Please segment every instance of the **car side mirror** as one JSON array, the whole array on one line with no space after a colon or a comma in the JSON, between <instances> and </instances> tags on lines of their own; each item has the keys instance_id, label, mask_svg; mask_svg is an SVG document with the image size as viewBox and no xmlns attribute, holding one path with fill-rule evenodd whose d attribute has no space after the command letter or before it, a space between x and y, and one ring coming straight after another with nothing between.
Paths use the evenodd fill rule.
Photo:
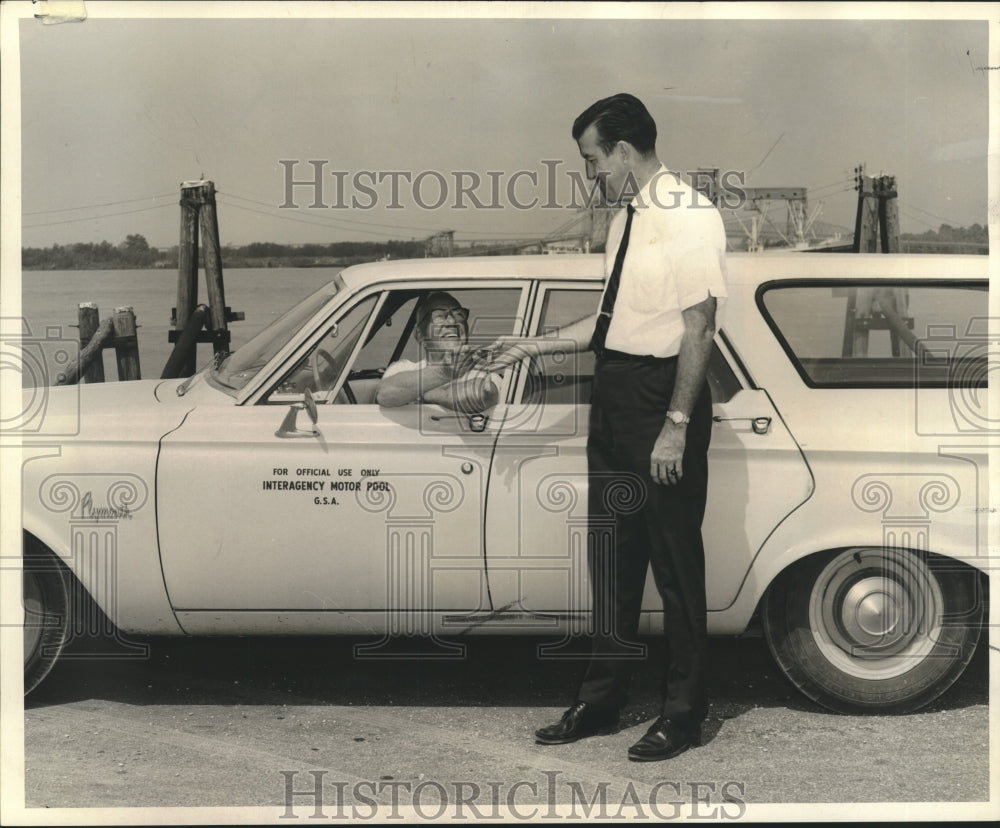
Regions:
<instances>
[{"instance_id":1,"label":"car side mirror","mask_svg":"<svg viewBox=\"0 0 1000 828\"><path fill-rule=\"evenodd\" d=\"M310 389L307 387L304 392L304 406L314 427L314 431L318 420L318 412L314 397Z\"/></svg>"},{"instance_id":2,"label":"car side mirror","mask_svg":"<svg viewBox=\"0 0 1000 828\"><path fill-rule=\"evenodd\" d=\"M318 420L318 411L314 398L310 389L306 388L304 392L303 403L293 403L286 414L284 419L279 428L275 433L275 437L282 438L315 437L320 433L316 427ZM311 429L299 429L297 425L297 418L298 412L303 410L307 412L312 424Z\"/></svg>"}]
</instances>

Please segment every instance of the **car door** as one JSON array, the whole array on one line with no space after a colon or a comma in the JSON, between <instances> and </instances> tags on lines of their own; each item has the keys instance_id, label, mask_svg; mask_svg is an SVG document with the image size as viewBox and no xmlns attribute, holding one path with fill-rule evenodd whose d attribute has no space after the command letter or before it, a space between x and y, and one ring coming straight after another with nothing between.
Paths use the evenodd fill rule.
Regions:
<instances>
[{"instance_id":1,"label":"car door","mask_svg":"<svg viewBox=\"0 0 1000 828\"><path fill-rule=\"evenodd\" d=\"M419 404L384 410L373 401L381 372L392 359L418 356L411 316L422 286L409 284L356 294L303 341L256 404L197 408L162 443L157 479L161 556L170 601L189 629L276 629L385 630L403 633L428 632L445 613L488 610L482 531L486 480L495 434L471 429L467 419L437 406ZM523 315L523 284L507 283L487 288L461 283L433 286L453 291L479 317L473 334L484 341L514 331ZM303 405L304 388L309 388L317 404L315 430Z\"/></svg>"},{"instance_id":2,"label":"car door","mask_svg":"<svg viewBox=\"0 0 1000 828\"><path fill-rule=\"evenodd\" d=\"M593 355L568 350L536 360L540 367L522 375L496 447L488 495L487 544L489 582L494 605L528 613L577 615L590 607L586 557L588 521L586 443ZM709 456L709 495L703 530L706 548L708 611L725 609L734 600L758 550L773 529L811 494L812 482L807 464L764 389L754 388L720 334L714 347L709 369L715 419ZM531 330L544 333L593 312L600 285L551 282L541 286L533 304ZM659 598L649 577L642 609L660 610ZM624 504L631 495L627 483L616 490Z\"/></svg>"}]
</instances>

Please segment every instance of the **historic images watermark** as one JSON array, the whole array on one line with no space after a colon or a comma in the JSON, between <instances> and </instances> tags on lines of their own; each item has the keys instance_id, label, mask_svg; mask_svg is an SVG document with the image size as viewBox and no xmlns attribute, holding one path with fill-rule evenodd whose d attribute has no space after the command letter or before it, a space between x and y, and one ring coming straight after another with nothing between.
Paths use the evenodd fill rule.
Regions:
<instances>
[{"instance_id":1,"label":"historic images watermark","mask_svg":"<svg viewBox=\"0 0 1000 828\"><path fill-rule=\"evenodd\" d=\"M72 366L77 363L80 347L78 339L65 335L62 326L46 326L42 332L32 328L24 317L0 317L0 371L10 378L13 384L23 389L20 401L13 399L6 400L0 419L0 438L41 437L63 438L77 434L79 430L79 386L74 386L61 394L58 410L50 411L50 388L61 383Z\"/></svg>"},{"instance_id":2,"label":"historic images watermark","mask_svg":"<svg viewBox=\"0 0 1000 828\"><path fill-rule=\"evenodd\" d=\"M1000 414L989 409L989 375L997 363L990 361L990 353L1000 347L1000 338L990 334L991 322L995 331L999 320L986 317L971 317L963 328L955 324L928 325L927 336L919 340L919 349L914 365L916 429L918 434L949 438L994 436L1000 432ZM950 422L941 419L935 392L942 365L946 366Z\"/></svg>"},{"instance_id":3,"label":"historic images watermark","mask_svg":"<svg viewBox=\"0 0 1000 828\"><path fill-rule=\"evenodd\" d=\"M67 579L66 617L48 612L34 601L29 590L24 599L26 629L64 628L64 633L53 656L76 639L96 639L95 644L80 652L62 652L60 658L83 660L149 658L149 645L132 639L120 631L118 624L121 528L150 505L150 488L140 476L131 473L80 472L49 475L41 481L38 499L42 507L51 514L65 516L70 534L66 546L70 553L65 567L76 576ZM62 570L62 566L49 556L38 558L30 554L30 550L17 564L32 573Z\"/></svg>"},{"instance_id":4,"label":"historic images watermark","mask_svg":"<svg viewBox=\"0 0 1000 828\"><path fill-rule=\"evenodd\" d=\"M285 804L279 819L381 820L434 821L444 819L465 821L510 819L520 821L598 819L616 821L639 819L669 819L740 820L747 811L746 783L738 780L662 780L650 785L629 781L622 790L612 790L611 782L560 778L563 771L543 770L540 778L509 781L433 780L326 780L327 770L280 770Z\"/></svg>"},{"instance_id":5,"label":"historic images watermark","mask_svg":"<svg viewBox=\"0 0 1000 828\"><path fill-rule=\"evenodd\" d=\"M605 201L597 181L592 182L578 169L559 170L566 163L557 159L540 160L542 169L500 170L347 170L332 168L329 159L279 159L283 172L283 198L278 208L341 209L369 210L380 206L391 211L414 207L425 210L493 210L576 209L614 206ZM708 201L693 200L687 187L670 188L665 199L660 188L651 185L648 191L651 203L658 208L707 208L738 209L746 205L745 172L736 170L694 170L686 173L694 189L708 195ZM623 197L640 197L638 183L632 180L625 182ZM662 170L654 176L653 184L664 175L679 182L678 173Z\"/></svg>"},{"instance_id":6,"label":"historic images watermark","mask_svg":"<svg viewBox=\"0 0 1000 828\"><path fill-rule=\"evenodd\" d=\"M476 531L472 528L483 523L483 489L487 472L486 459L473 447L444 449L446 455L462 461L462 477L437 471L386 474L383 488L357 490L356 501L366 512L385 515L385 563L372 555L371 567L383 567L385 589L379 641L355 645L354 654L357 659L464 659L467 645L451 639L489 622L490 628L538 634L537 653L541 659L578 659L583 657L573 644L580 635L597 635L616 640L618 648L609 658L646 658L645 646L627 641L617 628L597 628L591 602L609 602L614 589L614 573L605 575L606 590L594 596L588 579L587 557L591 550L614 547L617 515L632 514L642 506L647 496L645 483L635 474L612 473L600 476L552 471L524 486L520 474L515 503L509 517L517 538L535 533L521 522L539 515L558 532L558 541L541 552L518 544L491 559L489 567L495 589L516 582L516 600L492 610ZM450 605L456 584L461 584L464 595L478 595L478 604L463 611L441 609ZM475 517L466 522L465 545L456 541L456 513L464 505ZM589 519L587 508L587 486L600 485L599 514ZM530 598L541 588L548 601L533 611ZM523 460L550 455L548 450L537 456L517 445ZM397 650L399 639L410 639L412 646Z\"/></svg>"}]
</instances>

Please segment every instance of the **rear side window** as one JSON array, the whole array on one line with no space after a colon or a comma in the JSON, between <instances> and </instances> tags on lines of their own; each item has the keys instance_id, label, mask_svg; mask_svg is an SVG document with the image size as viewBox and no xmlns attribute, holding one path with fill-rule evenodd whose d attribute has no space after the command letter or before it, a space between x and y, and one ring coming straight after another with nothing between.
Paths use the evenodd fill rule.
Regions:
<instances>
[{"instance_id":1,"label":"rear side window","mask_svg":"<svg viewBox=\"0 0 1000 828\"><path fill-rule=\"evenodd\" d=\"M808 386L815 387L985 387L987 372L987 284L974 282L922 283L859 281L853 284L844 282L768 283L758 288L757 301L767 321Z\"/></svg>"}]
</instances>

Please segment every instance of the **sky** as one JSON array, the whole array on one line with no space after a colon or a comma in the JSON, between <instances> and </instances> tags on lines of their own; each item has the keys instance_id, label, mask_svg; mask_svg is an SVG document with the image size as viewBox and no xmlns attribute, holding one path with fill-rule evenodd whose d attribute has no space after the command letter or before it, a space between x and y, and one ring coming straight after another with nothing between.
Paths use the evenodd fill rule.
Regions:
<instances>
[{"instance_id":1,"label":"sky","mask_svg":"<svg viewBox=\"0 0 1000 828\"><path fill-rule=\"evenodd\" d=\"M556 235L582 215L573 207L572 175L583 171L570 131L574 118L594 100L624 90L642 98L659 126L658 155L669 168L685 172L708 166L738 172L749 186L805 186L819 221L853 229L857 201L853 168L896 177L902 232L987 223L988 27L976 20L743 20L656 19L660 6L628 9L655 15L649 19L97 19L51 26L29 18L20 22L22 246L122 240L137 232L158 248L178 243L180 181L203 178L216 182L222 244L328 242L350 240L420 239L442 230L455 230L458 242ZM319 161L324 187L319 206L312 186L288 187L287 179L310 180Z\"/></svg>"}]
</instances>

